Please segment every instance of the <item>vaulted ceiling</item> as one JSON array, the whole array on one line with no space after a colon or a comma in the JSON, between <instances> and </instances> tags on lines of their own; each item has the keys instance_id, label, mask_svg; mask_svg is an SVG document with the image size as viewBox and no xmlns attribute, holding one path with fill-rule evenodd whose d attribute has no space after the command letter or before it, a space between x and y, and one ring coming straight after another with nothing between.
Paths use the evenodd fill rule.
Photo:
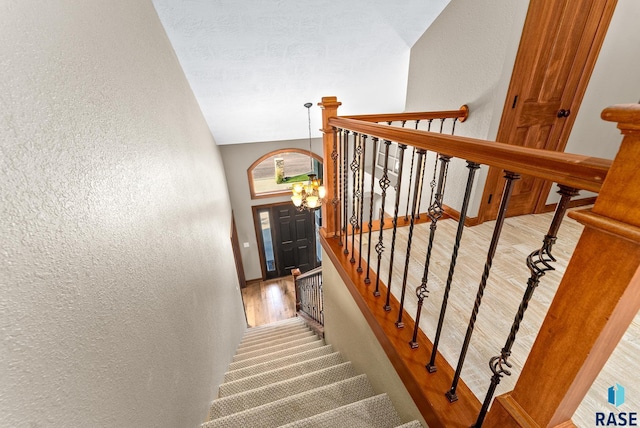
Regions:
<instances>
[{"instance_id":1,"label":"vaulted ceiling","mask_svg":"<svg viewBox=\"0 0 640 428\"><path fill-rule=\"evenodd\" d=\"M450 0L316 0L312 2L304 0L152 0L216 141L218 145L304 138L308 136L307 113L303 103L312 101L312 128L314 136L319 136L320 111L316 105L322 96L335 95L342 101L341 114L352 114L403 111L405 102L410 49Z\"/></svg>"}]
</instances>

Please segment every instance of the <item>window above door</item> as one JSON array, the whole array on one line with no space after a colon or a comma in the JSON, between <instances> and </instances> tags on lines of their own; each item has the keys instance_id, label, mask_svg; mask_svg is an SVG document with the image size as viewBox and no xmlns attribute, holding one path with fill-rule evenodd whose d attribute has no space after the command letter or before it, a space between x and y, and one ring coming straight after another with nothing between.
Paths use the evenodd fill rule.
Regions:
<instances>
[{"instance_id":1,"label":"window above door","mask_svg":"<svg viewBox=\"0 0 640 428\"><path fill-rule=\"evenodd\" d=\"M250 190L252 199L267 198L277 196L290 195L293 182L308 181L308 174L313 173L318 177L322 179L322 159L312 152L310 160L309 152L299 149L290 148L277 150L266 154L255 161L247 170Z\"/></svg>"}]
</instances>

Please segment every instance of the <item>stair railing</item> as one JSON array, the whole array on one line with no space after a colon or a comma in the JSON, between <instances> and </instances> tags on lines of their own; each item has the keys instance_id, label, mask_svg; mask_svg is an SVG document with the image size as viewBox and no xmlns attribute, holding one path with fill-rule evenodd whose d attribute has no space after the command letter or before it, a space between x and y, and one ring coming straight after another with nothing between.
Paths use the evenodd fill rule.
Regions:
<instances>
[{"instance_id":1,"label":"stair railing","mask_svg":"<svg viewBox=\"0 0 640 428\"><path fill-rule=\"evenodd\" d=\"M640 264L640 175L635 172L640 158L640 105L616 106L603 111L604 120L617 121L625 137L615 161L572 154L546 151L445 134L442 129L446 120L452 121L451 135L457 123L467 118L468 109L441 112L337 117L338 100L334 97L324 97L320 105L323 110L324 158L332 160L324 163L328 203L323 204L322 244L359 304L371 326L430 426L473 426L478 427L557 426L568 422L640 306L640 275L635 274ZM481 404L461 379L461 372L471 341L514 186L523 174L558 183L561 197L540 249L533 250L525 262L531 273L509 333L500 352L489 362L492 374L490 386ZM455 285L455 268L471 194L479 165L493 166L505 169L505 183L499 211L461 349L455 370L438 352L451 287ZM581 190L600 192L593 209L568 214L586 226L513 392L500 395L487 413L501 378L510 375L512 349L529 303L546 272L554 269L553 245L571 199ZM430 264L439 220L444 216L443 202L452 159L465 160L466 168L458 226L435 334L430 339L418 327L424 299L429 297ZM413 230L425 205L429 234L421 282L415 289L419 309L412 319L404 307ZM402 282L392 285L397 226L402 217L400 204L405 203L405 217L409 222L408 238L399 252L405 254ZM433 162L428 201L422 204L428 157ZM375 210L373 193L369 198L368 217L363 213L364 191L379 192L379 205ZM384 251L388 259L386 284L379 276ZM413 150L409 174L403 171L406 150ZM382 236L389 220L393 230L389 242ZM416 353L419 348L427 350L428 358L420 363ZM598 314L588 321L589 331L583 331L585 314ZM431 121L440 122L439 132L431 132ZM416 129L422 120L429 121L428 130ZM417 122L413 130L405 126L408 120ZM369 245L365 255L362 249L363 238ZM607 269L599 262L607 254ZM371 261L371 248L377 253Z\"/></svg>"},{"instance_id":2,"label":"stair railing","mask_svg":"<svg viewBox=\"0 0 640 428\"><path fill-rule=\"evenodd\" d=\"M322 267L320 266L303 274L297 269L292 270L292 274L294 278L296 297L296 311L305 318L315 323L320 327L324 325L324 304L322 288Z\"/></svg>"}]
</instances>

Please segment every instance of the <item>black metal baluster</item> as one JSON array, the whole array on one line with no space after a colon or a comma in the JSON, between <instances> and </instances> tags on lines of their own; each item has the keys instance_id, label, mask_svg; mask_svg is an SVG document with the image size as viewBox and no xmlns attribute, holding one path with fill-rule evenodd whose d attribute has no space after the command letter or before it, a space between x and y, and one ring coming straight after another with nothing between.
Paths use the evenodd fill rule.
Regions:
<instances>
[{"instance_id":1,"label":"black metal baluster","mask_svg":"<svg viewBox=\"0 0 640 428\"><path fill-rule=\"evenodd\" d=\"M333 149L331 154L331 158L333 163L333 198L331 202L333 206L334 210L334 224L336 228L334 232L334 237L338 237L339 225L339 205L338 182L338 167L337 163L338 159L337 136L337 129L333 126Z\"/></svg>"},{"instance_id":2,"label":"black metal baluster","mask_svg":"<svg viewBox=\"0 0 640 428\"><path fill-rule=\"evenodd\" d=\"M366 147L366 143L367 135L361 135L361 143L360 172L360 186L359 193L360 203L359 207L360 207L359 217L360 221L359 234L359 255L357 272L361 273L363 270L362 266L362 262L363 258L362 251L363 242L362 237L364 221L363 219L364 201L364 181L365 169Z\"/></svg>"},{"instance_id":3,"label":"black metal baluster","mask_svg":"<svg viewBox=\"0 0 640 428\"><path fill-rule=\"evenodd\" d=\"M373 220L373 205L374 199L375 179L377 148L378 137L372 137L372 160L371 177L370 198L368 230L368 242L367 267L367 271L365 281L364 279L365 284L370 284L371 281L369 276L370 268L369 270L370 263L371 247L372 249L371 243Z\"/></svg>"},{"instance_id":4,"label":"black metal baluster","mask_svg":"<svg viewBox=\"0 0 640 428\"><path fill-rule=\"evenodd\" d=\"M451 135L454 135L455 131L455 127L458 120L458 118L454 118L453 121L451 133Z\"/></svg>"},{"instance_id":5,"label":"black metal baluster","mask_svg":"<svg viewBox=\"0 0 640 428\"><path fill-rule=\"evenodd\" d=\"M456 369L451 388L446 394L450 402L455 402L458 398L456 392L462 369L479 310L496 250L509 202L515 180L519 179L520 175L505 170L505 185L491 242L489 248L486 261L474 304L471 316Z\"/></svg>"},{"instance_id":6,"label":"black metal baluster","mask_svg":"<svg viewBox=\"0 0 640 428\"><path fill-rule=\"evenodd\" d=\"M462 206L460 212L460 216L457 229L449 270L442 301L438 324L431 354L430 360L426 367L430 373L437 371L435 361L440 338L443 326L450 291L458 254L459 248L465 225L464 225L466 218L476 172L480 166L478 163L467 161L468 175Z\"/></svg>"},{"instance_id":7,"label":"black metal baluster","mask_svg":"<svg viewBox=\"0 0 640 428\"><path fill-rule=\"evenodd\" d=\"M406 288L411 249L413 232L417 207L419 184L418 177L416 177L413 194L411 209L410 225L408 235L406 255L403 276L402 287L399 312L397 321L395 322L397 328L403 328L404 324L402 320L403 314L403 310ZM418 161L417 159L418 166L422 166L423 158L426 152L422 149L418 149ZM408 190L408 194L411 194L411 189L409 185ZM415 172L419 174L419 169Z\"/></svg>"},{"instance_id":8,"label":"black metal baluster","mask_svg":"<svg viewBox=\"0 0 640 428\"><path fill-rule=\"evenodd\" d=\"M413 147L410 165L409 180L407 188L411 190L414 164L415 160L416 148ZM405 223L409 218L408 216L409 212L411 192L407 192L406 209L404 219ZM413 192L417 194L417 189L420 186L418 185L415 192ZM418 183L418 176L416 179L416 183ZM412 216L416 215L412 211Z\"/></svg>"},{"instance_id":9,"label":"black metal baluster","mask_svg":"<svg viewBox=\"0 0 640 428\"><path fill-rule=\"evenodd\" d=\"M345 238L344 239L344 254L349 254L348 245L348 208L348 170L348 145L349 135L350 131L344 129L343 142L343 193L342 197L343 201L343 230Z\"/></svg>"},{"instance_id":10,"label":"black metal baluster","mask_svg":"<svg viewBox=\"0 0 640 428\"><path fill-rule=\"evenodd\" d=\"M423 303L429 292L428 287L428 282L431 256L437 227L437 223L443 214L442 203L446 186L446 181L449 163L451 158L449 156L439 155L440 167L437 183L435 178L437 170L438 161L434 166L434 177L431 183L431 195L430 199L431 203L428 209L428 215L431 220L429 236L424 265L423 276L420 284L416 289L416 295L418 298L418 304L416 314L416 319L412 339L409 343L411 348L418 348L417 336Z\"/></svg>"},{"instance_id":11,"label":"black metal baluster","mask_svg":"<svg viewBox=\"0 0 640 428\"><path fill-rule=\"evenodd\" d=\"M318 283L318 276L314 277L314 295L315 305L314 318L315 320L319 320L319 302Z\"/></svg>"},{"instance_id":12,"label":"black metal baluster","mask_svg":"<svg viewBox=\"0 0 640 428\"><path fill-rule=\"evenodd\" d=\"M404 150L408 147L404 144L398 144L398 148L400 151L398 158L399 162L397 176L397 180L395 188L396 190L396 195L394 208L393 227L390 256L389 272L388 276L386 300L383 307L385 311L391 311L390 303L391 289L393 266L397 228L397 223L400 198L403 168Z\"/></svg>"},{"instance_id":13,"label":"black metal baluster","mask_svg":"<svg viewBox=\"0 0 640 428\"><path fill-rule=\"evenodd\" d=\"M356 201L358 198L358 186L357 177L359 169L359 157L361 149L359 134L355 132L353 134L353 159L350 166L352 173L353 190L352 193L352 204L350 222L352 232L351 247L351 257L350 261L352 264L356 262L354 253L355 245L355 234L358 223L356 205Z\"/></svg>"},{"instance_id":14,"label":"black metal baluster","mask_svg":"<svg viewBox=\"0 0 640 428\"><path fill-rule=\"evenodd\" d=\"M379 184L382 190L380 214L379 219L379 237L378 242L375 247L377 254L376 285L375 290L373 293L376 297L380 296L379 288L380 278L380 271L382 254L384 250L383 236L384 222L384 212L386 195L386 191L390 184L390 181L388 177L388 166L389 148L392 142L388 140L384 140L385 148L385 153L383 170L383 174L379 182Z\"/></svg>"},{"instance_id":15,"label":"black metal baluster","mask_svg":"<svg viewBox=\"0 0 640 428\"><path fill-rule=\"evenodd\" d=\"M411 161L409 176L409 182L407 188L411 190L412 183L414 163L416 151L416 147L413 147ZM407 193L406 210L404 219L406 223L408 219L409 206L410 198L410 192ZM415 129L418 129L418 127L420 120L416 120L415 125ZM403 121L403 128L405 123L407 121ZM418 176L415 181L418 182ZM419 207L418 210L419 212Z\"/></svg>"},{"instance_id":16,"label":"black metal baluster","mask_svg":"<svg viewBox=\"0 0 640 428\"><path fill-rule=\"evenodd\" d=\"M424 161L420 176L420 183L421 181L419 194L418 207L420 207L421 206L422 192L424 186L424 182L426 169L427 160L425 157L425 163ZM429 119L428 121L427 128L427 132L430 132L431 126L433 119ZM420 219L420 211L418 208L418 212L416 216L417 219ZM417 128L417 123L416 125L416 130Z\"/></svg>"},{"instance_id":17,"label":"black metal baluster","mask_svg":"<svg viewBox=\"0 0 640 428\"><path fill-rule=\"evenodd\" d=\"M490 359L489 366L492 372L491 382L477 420L473 427L477 428L481 427L496 389L503 375L511 376L509 369L512 365L508 361L519 328L534 292L540 281L547 271L555 270L551 263L556 261L551 252L557 238L557 234L569 204L570 199L578 194L577 189L559 184L560 190L557 192L561 195L561 199L556 208L552 222L547 233L544 238L542 247L529 255L526 262L531 274L527 282L527 286L507 339L499 355Z\"/></svg>"}]
</instances>

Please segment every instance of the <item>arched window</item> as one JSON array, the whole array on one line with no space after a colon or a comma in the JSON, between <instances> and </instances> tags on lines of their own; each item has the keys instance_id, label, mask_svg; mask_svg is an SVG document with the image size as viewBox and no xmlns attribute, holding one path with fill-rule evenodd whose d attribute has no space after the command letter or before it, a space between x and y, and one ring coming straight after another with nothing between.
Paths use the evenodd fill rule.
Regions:
<instances>
[{"instance_id":1,"label":"arched window","mask_svg":"<svg viewBox=\"0 0 640 428\"><path fill-rule=\"evenodd\" d=\"M308 174L312 173L322 179L322 160L317 154L311 154L311 160L308 151L292 148L277 150L266 154L254 162L247 170L252 199L264 198L289 194L293 183L308 180Z\"/></svg>"}]
</instances>

